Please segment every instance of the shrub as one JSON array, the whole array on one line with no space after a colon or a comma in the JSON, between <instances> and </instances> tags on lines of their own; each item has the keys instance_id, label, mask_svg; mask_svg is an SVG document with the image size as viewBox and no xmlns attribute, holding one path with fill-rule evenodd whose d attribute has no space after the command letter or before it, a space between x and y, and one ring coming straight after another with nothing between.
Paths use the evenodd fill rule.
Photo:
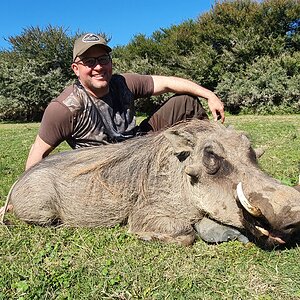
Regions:
<instances>
[{"instance_id":1,"label":"shrub","mask_svg":"<svg viewBox=\"0 0 300 300\"><path fill-rule=\"evenodd\" d=\"M241 112L248 113L300 113L300 53L296 53L292 55L288 54L283 54L276 58L265 56L259 58L251 64L247 65L246 69L236 73L225 73L221 78L221 80L217 87L216 91L223 100L228 111L232 113L237 113Z\"/></svg>"},{"instance_id":2,"label":"shrub","mask_svg":"<svg viewBox=\"0 0 300 300\"><path fill-rule=\"evenodd\" d=\"M59 91L63 89L66 84L66 80L61 69L59 68L52 69L48 67L48 62L41 63L32 59L20 59L15 62L9 62L5 61L0 64L1 69L0 80L1 99L0 102L0 120L40 120L44 110L49 102L58 95ZM43 75L41 74L46 69L49 71Z\"/></svg>"}]
</instances>

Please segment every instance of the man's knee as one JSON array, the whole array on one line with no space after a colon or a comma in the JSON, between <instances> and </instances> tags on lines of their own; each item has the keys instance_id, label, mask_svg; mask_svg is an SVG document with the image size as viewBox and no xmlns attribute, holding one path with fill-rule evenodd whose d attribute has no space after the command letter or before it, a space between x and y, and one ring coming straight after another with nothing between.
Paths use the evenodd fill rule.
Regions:
<instances>
[{"instance_id":1,"label":"man's knee","mask_svg":"<svg viewBox=\"0 0 300 300\"><path fill-rule=\"evenodd\" d=\"M175 95L168 100L147 120L142 123L140 127L142 132L159 131L169 127L178 122L183 121L190 119L196 118L201 119L209 119L204 109L199 101L197 97L195 97L188 95Z\"/></svg>"},{"instance_id":2,"label":"man's knee","mask_svg":"<svg viewBox=\"0 0 300 300\"><path fill-rule=\"evenodd\" d=\"M208 116L205 110L201 104L198 98L194 96L183 94L185 95L176 95L172 97L169 101L171 101L174 106L174 111L175 111L177 115L179 120L185 120L194 118L203 119L208 119Z\"/></svg>"}]
</instances>

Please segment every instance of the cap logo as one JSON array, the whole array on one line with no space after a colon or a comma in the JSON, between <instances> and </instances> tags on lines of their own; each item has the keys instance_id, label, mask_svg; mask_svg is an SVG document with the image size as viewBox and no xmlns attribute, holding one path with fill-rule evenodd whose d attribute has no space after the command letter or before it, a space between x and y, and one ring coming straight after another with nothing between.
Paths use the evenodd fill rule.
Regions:
<instances>
[{"instance_id":1,"label":"cap logo","mask_svg":"<svg viewBox=\"0 0 300 300\"><path fill-rule=\"evenodd\" d=\"M91 42L95 42L100 41L100 39L97 35L93 34L89 33L91 34L87 34L82 38L82 42L88 42L86 43Z\"/></svg>"}]
</instances>

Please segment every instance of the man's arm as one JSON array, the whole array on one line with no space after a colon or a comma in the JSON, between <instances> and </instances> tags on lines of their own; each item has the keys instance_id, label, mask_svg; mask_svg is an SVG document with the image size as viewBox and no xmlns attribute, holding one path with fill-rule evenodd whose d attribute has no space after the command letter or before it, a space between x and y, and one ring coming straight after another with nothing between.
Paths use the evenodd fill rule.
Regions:
<instances>
[{"instance_id":1,"label":"man's arm","mask_svg":"<svg viewBox=\"0 0 300 300\"><path fill-rule=\"evenodd\" d=\"M44 113L38 133L34 142L30 150L27 160L25 168L26 170L38 162L43 158L47 156L64 140L70 135L72 128L72 115L69 109L60 103L56 101L49 104Z\"/></svg>"},{"instance_id":2,"label":"man's arm","mask_svg":"<svg viewBox=\"0 0 300 300\"><path fill-rule=\"evenodd\" d=\"M30 167L34 165L38 162L43 158L49 155L49 153L55 148L45 142L37 135L37 136L34 143L31 148L27 159L25 170L29 169Z\"/></svg>"},{"instance_id":3,"label":"man's arm","mask_svg":"<svg viewBox=\"0 0 300 300\"><path fill-rule=\"evenodd\" d=\"M167 92L171 92L181 94L188 94L199 97L206 98L208 102L209 109L211 110L214 120L217 121L219 115L223 124L225 119L224 110L224 106L221 100L211 91L189 80L177 77L167 76L159 76L153 75L154 89L153 95L159 95Z\"/></svg>"}]
</instances>

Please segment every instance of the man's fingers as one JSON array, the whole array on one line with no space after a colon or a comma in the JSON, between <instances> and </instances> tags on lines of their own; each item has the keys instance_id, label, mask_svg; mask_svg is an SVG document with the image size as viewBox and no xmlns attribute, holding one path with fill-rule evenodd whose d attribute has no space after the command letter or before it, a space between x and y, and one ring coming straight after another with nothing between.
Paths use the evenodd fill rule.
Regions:
<instances>
[{"instance_id":1,"label":"man's fingers","mask_svg":"<svg viewBox=\"0 0 300 300\"><path fill-rule=\"evenodd\" d=\"M214 121L222 120L221 121L223 124L225 120L225 117L224 112L214 111L212 113Z\"/></svg>"},{"instance_id":2,"label":"man's fingers","mask_svg":"<svg viewBox=\"0 0 300 300\"><path fill-rule=\"evenodd\" d=\"M218 116L218 121L220 119L223 124L225 120L225 115L223 110Z\"/></svg>"}]
</instances>

